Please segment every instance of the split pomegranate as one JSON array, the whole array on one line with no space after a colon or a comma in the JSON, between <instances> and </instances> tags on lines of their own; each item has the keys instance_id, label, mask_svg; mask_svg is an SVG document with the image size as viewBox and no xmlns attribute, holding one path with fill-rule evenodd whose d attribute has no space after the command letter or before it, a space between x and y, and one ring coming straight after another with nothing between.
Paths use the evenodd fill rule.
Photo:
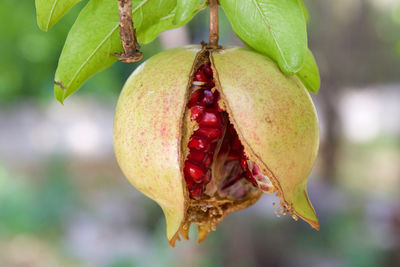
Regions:
<instances>
[{"instance_id":1,"label":"split pomegranate","mask_svg":"<svg viewBox=\"0 0 400 267\"><path fill-rule=\"evenodd\" d=\"M198 238L201 242L228 214L248 207L256 202L263 193L275 193L281 200L279 211L296 219L300 217L315 228L319 228L317 217L308 197L306 183L317 153L319 134L315 110L307 91L297 78L285 76L269 58L243 48L231 48L217 49L206 47L190 46L163 52L153 57L138 67L128 80L119 98L114 124L114 146L118 162L125 175L133 185L160 205L166 217L167 225L167 237L172 247L181 237L188 238L189 225L194 224L198 227Z\"/></svg>"},{"instance_id":2,"label":"split pomegranate","mask_svg":"<svg viewBox=\"0 0 400 267\"><path fill-rule=\"evenodd\" d=\"M227 189L242 179L247 180L257 188L258 184L254 176L259 174L255 170L250 170L247 162L248 158L244 152L244 148L240 141L232 124L229 123L229 119L227 113L222 110L218 103L220 99L219 94L215 87L211 65L208 61L200 67L195 73L191 89L192 94L187 105L191 112L190 119L198 122L198 129L195 130L188 143L189 153L185 162L184 173L186 184L191 198L196 199L201 199L212 176L211 166L218 141L223 142L218 154L226 154L225 163L241 167L232 168L232 171L220 185L221 190ZM225 136L221 135L225 130ZM265 178L263 182L267 182Z\"/></svg>"}]
</instances>

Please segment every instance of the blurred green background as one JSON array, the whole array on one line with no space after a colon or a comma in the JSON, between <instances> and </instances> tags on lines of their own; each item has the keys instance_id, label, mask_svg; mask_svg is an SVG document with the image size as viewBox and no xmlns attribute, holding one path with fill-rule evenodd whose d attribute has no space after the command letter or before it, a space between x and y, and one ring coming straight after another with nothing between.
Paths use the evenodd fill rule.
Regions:
<instances>
[{"instance_id":1,"label":"blurred green background","mask_svg":"<svg viewBox=\"0 0 400 267\"><path fill-rule=\"evenodd\" d=\"M41 32L36 25L34 1L1 0L0 8L0 266L95 266L118 267L143 266L314 266L322 267L345 266L400 266L400 4L398 0L367 0L305 1L310 13L309 32L309 44L315 55L321 71L322 85L319 95L313 95L321 125L321 146L319 156L309 180L309 192L320 219L321 229L318 233L303 222L295 222L289 216L275 217L273 203L278 201L275 197L266 195L250 209L229 215L200 246L195 242L196 231L191 232L191 240L178 243L175 249L170 248L165 237L165 222L160 208L152 201L142 195L125 180L116 163L112 148L112 129L113 111L122 85L137 64L116 64L92 78L62 106L54 100L52 83L58 57L69 28L86 1L82 1L48 33ZM147 58L163 49L190 43L198 43L208 37L207 12L202 10L186 27L164 33L160 38L141 48ZM234 35L226 18L221 14L221 44L226 45L242 45Z\"/></svg>"}]
</instances>

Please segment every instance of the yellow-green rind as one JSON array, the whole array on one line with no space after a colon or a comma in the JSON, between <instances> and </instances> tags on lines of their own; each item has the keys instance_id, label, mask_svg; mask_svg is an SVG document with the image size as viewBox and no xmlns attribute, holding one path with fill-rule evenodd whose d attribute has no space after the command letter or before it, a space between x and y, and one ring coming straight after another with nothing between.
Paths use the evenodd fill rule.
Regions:
<instances>
[{"instance_id":1,"label":"yellow-green rind","mask_svg":"<svg viewBox=\"0 0 400 267\"><path fill-rule=\"evenodd\" d=\"M184 112L186 92L188 81L194 60L200 48L196 46L175 49L163 52L149 59L136 69L129 78L122 91L117 105L114 123L114 149L120 167L127 178L137 189L155 201L161 206L166 218L167 232L167 237L170 241L178 231L185 216L185 195L180 164L180 140L182 117Z\"/></svg>"},{"instance_id":2,"label":"yellow-green rind","mask_svg":"<svg viewBox=\"0 0 400 267\"><path fill-rule=\"evenodd\" d=\"M246 152L256 158L257 163L264 165L259 167L267 169L279 191L280 196L284 206L309 223L315 228L319 229L318 219L308 197L307 192L306 182L316 157L319 143L319 129L315 109L308 93L304 86L295 76L289 77L283 74L271 59L246 49L232 47L213 53L213 61L220 84L223 97L232 121L245 146Z\"/></svg>"}]
</instances>

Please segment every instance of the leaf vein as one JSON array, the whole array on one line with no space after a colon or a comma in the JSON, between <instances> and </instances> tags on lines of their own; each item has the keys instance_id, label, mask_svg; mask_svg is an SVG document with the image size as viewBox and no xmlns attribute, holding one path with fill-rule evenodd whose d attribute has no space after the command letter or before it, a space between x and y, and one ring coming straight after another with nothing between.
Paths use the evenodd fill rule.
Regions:
<instances>
[{"instance_id":1,"label":"leaf vein","mask_svg":"<svg viewBox=\"0 0 400 267\"><path fill-rule=\"evenodd\" d=\"M54 13L55 7L57 5L58 1L59 0L55 0L50 11L49 17L46 25L46 31L48 31L50 23Z\"/></svg>"},{"instance_id":2,"label":"leaf vein","mask_svg":"<svg viewBox=\"0 0 400 267\"><path fill-rule=\"evenodd\" d=\"M171 13L173 14L170 14L161 18L160 19L159 21L165 20L175 16L175 13Z\"/></svg>"},{"instance_id":3,"label":"leaf vein","mask_svg":"<svg viewBox=\"0 0 400 267\"><path fill-rule=\"evenodd\" d=\"M271 34L274 41L278 49L280 54L281 54L283 60L286 65L287 67L288 65L288 63L283 53L283 51L279 44L275 35L274 32L273 32L267 17L265 16L264 16L258 3L257 0L252 0L258 11L262 19L266 25Z\"/></svg>"},{"instance_id":4,"label":"leaf vein","mask_svg":"<svg viewBox=\"0 0 400 267\"><path fill-rule=\"evenodd\" d=\"M140 4L135 7L135 9L133 9L132 13L134 13L140 8L147 2L149 1L147 0L143 0Z\"/></svg>"},{"instance_id":5,"label":"leaf vein","mask_svg":"<svg viewBox=\"0 0 400 267\"><path fill-rule=\"evenodd\" d=\"M66 88L70 88L68 87L74 82L76 78L85 66L89 61L97 52L102 46L110 37L115 31L118 28L119 24L120 23L116 23L116 24L112 29L100 43L93 51L84 61L77 70L72 77L70 81L67 85ZM132 13L134 13L141 7L146 3L148 2L148 0L144 0L137 6L136 6ZM64 100L67 92L67 90L64 90L63 97ZM56 2L59 0L55 0Z\"/></svg>"},{"instance_id":6,"label":"leaf vein","mask_svg":"<svg viewBox=\"0 0 400 267\"><path fill-rule=\"evenodd\" d=\"M74 74L70 81L67 85L66 88L70 88L69 87L74 81L84 67L89 61L96 53L102 46L110 37L115 31L118 28L119 24L117 24L117 25L113 27L109 34L106 35L106 36L100 43L93 51L85 60ZM65 99L66 89L63 94L63 99Z\"/></svg>"}]
</instances>

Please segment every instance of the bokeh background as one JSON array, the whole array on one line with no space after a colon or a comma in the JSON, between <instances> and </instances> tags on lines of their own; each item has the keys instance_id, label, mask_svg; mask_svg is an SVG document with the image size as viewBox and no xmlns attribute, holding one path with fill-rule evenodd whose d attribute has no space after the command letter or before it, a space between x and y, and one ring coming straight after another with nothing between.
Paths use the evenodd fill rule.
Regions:
<instances>
[{"instance_id":1,"label":"bokeh background","mask_svg":"<svg viewBox=\"0 0 400 267\"><path fill-rule=\"evenodd\" d=\"M310 13L309 42L319 64L322 80L321 93L312 96L315 101L321 126L321 145L318 159L309 180L309 192L320 219L321 231L313 231L305 222L295 222L288 216L277 218L271 203L279 201L273 196L264 196L257 204L246 210L230 215L200 246L195 242L196 231L192 228L191 240L178 243L175 249L170 248L165 237L165 222L160 208L152 201L142 195L125 180L114 159L112 144L113 113L121 87L128 76L138 65L117 63L89 80L82 88L62 105L53 100L52 82L59 55L68 30L80 9L87 1L82 1L47 34L39 30L35 21L34 1L0 0L0 266L95 266L118 267L143 266L314 266L322 267L345 266L400 266L400 0L367 0L305 1ZM208 40L208 15L206 9L196 16L186 27L164 33L160 38L142 48L146 58L166 48ZM221 44L241 45L222 12L221 17Z\"/></svg>"}]
</instances>

